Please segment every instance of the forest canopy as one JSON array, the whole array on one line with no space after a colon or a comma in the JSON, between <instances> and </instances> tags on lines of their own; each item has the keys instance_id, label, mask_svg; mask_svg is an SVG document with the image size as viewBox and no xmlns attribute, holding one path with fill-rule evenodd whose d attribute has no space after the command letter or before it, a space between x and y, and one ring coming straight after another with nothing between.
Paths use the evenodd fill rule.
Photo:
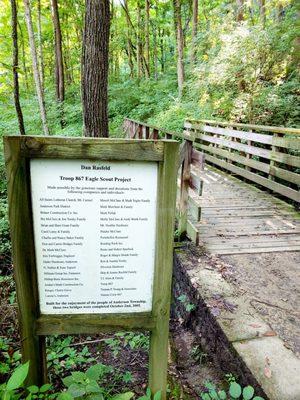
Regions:
<instances>
[{"instance_id":1,"label":"forest canopy","mask_svg":"<svg viewBox=\"0 0 300 400\"><path fill-rule=\"evenodd\" d=\"M121 135L120 125L125 116L144 121L173 130L180 129L185 118L206 118L295 127L299 125L299 12L294 1L284 0L238 0L234 1L184 0L163 1L159 0L122 0L110 2L109 64L109 112L110 134ZM47 123L51 134L78 135L82 134L81 69L85 3L81 0L37 0L25 1L17 0L18 71L20 90L20 103L23 111L26 134L42 134L42 124L38 107L24 4L28 3L30 8L41 88L44 98ZM2 134L11 134L19 132L13 99L13 85L11 0L0 0L1 13L0 20L1 39L0 44L0 102L1 106L0 127ZM64 80L64 93L59 92L57 76L57 52L61 46L61 64ZM60 32L58 36L55 18L55 8L59 19Z\"/></svg>"}]
</instances>

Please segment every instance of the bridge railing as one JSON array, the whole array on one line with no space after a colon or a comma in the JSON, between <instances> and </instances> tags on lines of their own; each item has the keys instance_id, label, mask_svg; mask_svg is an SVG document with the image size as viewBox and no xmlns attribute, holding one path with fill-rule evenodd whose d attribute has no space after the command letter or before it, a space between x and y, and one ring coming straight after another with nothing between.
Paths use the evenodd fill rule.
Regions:
<instances>
[{"instance_id":1,"label":"bridge railing","mask_svg":"<svg viewBox=\"0 0 300 400\"><path fill-rule=\"evenodd\" d=\"M192 166L201 170L204 168L204 155L193 147L194 142L183 135L175 132L171 132L133 120L125 119L123 124L123 128L127 138L136 139L154 139L162 138L171 139L175 138L184 139L181 143L178 170L178 193L176 205L177 207L178 234L179 237L186 235L194 242L198 245L199 237L198 230L194 227L195 222L200 221L201 215L201 209L197 202L202 193L202 182L198 176L191 169Z\"/></svg>"},{"instance_id":2,"label":"bridge railing","mask_svg":"<svg viewBox=\"0 0 300 400\"><path fill-rule=\"evenodd\" d=\"M186 233L195 243L199 241L198 232L193 223L200 221L201 213L200 207L197 203L197 199L202 193L202 183L199 177L194 174L191 167L204 169L204 160L231 173L238 175L292 200L300 204L300 129L213 121L209 120L185 120L183 133L166 131L166 130L125 118L123 126L126 136L130 138L151 139L163 138L172 139L182 139L179 168L180 172L180 189L177 203L178 219L178 230L180 236Z\"/></svg>"},{"instance_id":3,"label":"bridge railing","mask_svg":"<svg viewBox=\"0 0 300 400\"><path fill-rule=\"evenodd\" d=\"M205 153L205 160L234 174L238 175L290 199L300 204L300 195L299 191L300 185L300 129L222 122L207 120L187 120L184 125L183 137L190 137L194 147Z\"/></svg>"}]
</instances>

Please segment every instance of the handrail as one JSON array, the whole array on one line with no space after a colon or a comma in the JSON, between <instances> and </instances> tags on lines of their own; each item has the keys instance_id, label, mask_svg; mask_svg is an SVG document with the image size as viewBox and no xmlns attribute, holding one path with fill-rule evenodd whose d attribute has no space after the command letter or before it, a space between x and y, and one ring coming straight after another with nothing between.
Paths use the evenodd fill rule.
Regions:
<instances>
[{"instance_id":1,"label":"handrail","mask_svg":"<svg viewBox=\"0 0 300 400\"><path fill-rule=\"evenodd\" d=\"M300 185L300 135L300 129L252 125L248 124L239 124L207 120L187 120L184 125L184 135L190 137L195 142L194 146L206 154L206 161L218 167L220 167L262 186L300 204L300 195L299 191Z\"/></svg>"},{"instance_id":2,"label":"handrail","mask_svg":"<svg viewBox=\"0 0 300 400\"><path fill-rule=\"evenodd\" d=\"M186 121L194 124L197 123L222 126L229 127L234 127L251 130L278 133L296 135L300 134L300 129L296 128L279 127L273 126L256 125L252 124L248 124L229 122L220 121L212 120L201 120L187 119Z\"/></svg>"}]
</instances>

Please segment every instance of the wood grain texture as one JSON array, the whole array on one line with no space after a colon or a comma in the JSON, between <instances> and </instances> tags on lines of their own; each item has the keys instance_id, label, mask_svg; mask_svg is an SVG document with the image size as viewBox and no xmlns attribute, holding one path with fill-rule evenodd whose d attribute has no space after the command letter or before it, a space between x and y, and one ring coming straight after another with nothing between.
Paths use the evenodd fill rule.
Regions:
<instances>
[{"instance_id":1,"label":"wood grain texture","mask_svg":"<svg viewBox=\"0 0 300 400\"><path fill-rule=\"evenodd\" d=\"M131 314L100 314L92 315L88 314L66 315L41 315L36 322L36 334L39 335L75 334L97 334L100 332L115 332L119 330L153 330L156 322L150 313L133 313Z\"/></svg>"},{"instance_id":2,"label":"wood grain texture","mask_svg":"<svg viewBox=\"0 0 300 400\"><path fill-rule=\"evenodd\" d=\"M165 155L164 162L159 164L157 219L156 238L155 273L153 295L153 316L156 320L156 328L151 332L150 341L149 370L149 383L152 393L162 390L162 399L166 400L167 376L168 350L169 318L170 308L173 259L173 237L175 218L176 185L177 173L177 166L179 154L179 143L169 142L165 144Z\"/></svg>"},{"instance_id":3,"label":"wood grain texture","mask_svg":"<svg viewBox=\"0 0 300 400\"><path fill-rule=\"evenodd\" d=\"M201 123L202 124L216 125L230 127L234 127L238 128L247 129L247 130L251 129L255 131L274 132L288 134L296 135L300 134L300 129L294 128L279 127L249 124L236 123L232 122L228 122L209 120L191 120L187 119L185 123L185 127L189 128L193 125Z\"/></svg>"},{"instance_id":4,"label":"wood grain texture","mask_svg":"<svg viewBox=\"0 0 300 400\"><path fill-rule=\"evenodd\" d=\"M116 160L155 161L163 161L164 146L163 141L159 141L120 139L83 138L46 137L38 136L26 136L21 138L20 148L22 156L29 158L54 158L77 159L99 159L108 161L111 160ZM19 141L20 139L18 136L10 136L6 138L8 142Z\"/></svg>"},{"instance_id":5,"label":"wood grain texture","mask_svg":"<svg viewBox=\"0 0 300 400\"><path fill-rule=\"evenodd\" d=\"M21 147L22 139L18 137L19 140L7 140L10 138L4 137L4 147L8 186L8 194L9 216L11 236L14 267L14 275L16 286L19 315L20 333L22 357L23 362L30 360L30 367L27 379L27 385L36 384L41 385L46 379L44 337L38 337L35 333L35 322L39 314L39 306L35 260L31 206L31 201L29 187L29 166L21 153Z\"/></svg>"}]
</instances>

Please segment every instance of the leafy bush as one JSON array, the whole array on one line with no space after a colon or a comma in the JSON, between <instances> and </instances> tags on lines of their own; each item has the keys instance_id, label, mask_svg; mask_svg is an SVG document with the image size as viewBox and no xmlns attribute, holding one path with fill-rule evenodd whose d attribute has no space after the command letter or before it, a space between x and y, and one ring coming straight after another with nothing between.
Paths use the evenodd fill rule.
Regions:
<instances>
[{"instance_id":1,"label":"leafy bush","mask_svg":"<svg viewBox=\"0 0 300 400\"><path fill-rule=\"evenodd\" d=\"M52 384L45 384L40 387L33 385L24 388L24 382L28 374L29 368L29 361L15 369L8 381L0 386L0 398L3 400L17 400L22 399L31 400L35 399L50 400L56 399L59 400L71 400L75 399L80 400L131 400L134 396L134 392L127 392L116 394L111 394L107 389L102 386L103 380L108 371L108 367L101 364L96 364L88 368L87 372L73 372L63 380L66 390L59 393L52 393ZM146 394L136 400L152 400L151 389L147 389ZM161 400L161 393L160 391L153 395L153 400Z\"/></svg>"}]
</instances>

